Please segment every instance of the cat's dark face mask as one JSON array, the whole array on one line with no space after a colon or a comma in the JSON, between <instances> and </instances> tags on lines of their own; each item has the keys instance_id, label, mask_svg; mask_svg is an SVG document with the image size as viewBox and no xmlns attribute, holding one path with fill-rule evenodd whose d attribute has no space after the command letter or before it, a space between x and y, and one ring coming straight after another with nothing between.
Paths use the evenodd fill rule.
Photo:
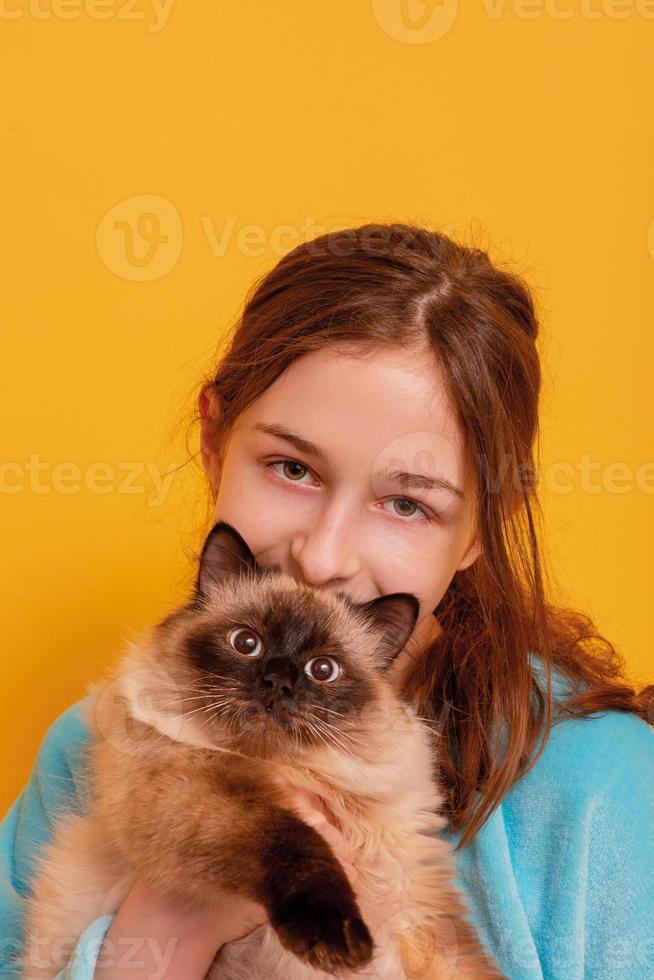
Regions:
<instances>
[{"instance_id":1,"label":"cat's dark face mask","mask_svg":"<svg viewBox=\"0 0 654 980\"><path fill-rule=\"evenodd\" d=\"M189 632L186 642L188 657L207 696L208 707L240 734L288 734L337 743L347 719L362 710L374 696L370 663L363 663L348 650L347 636L327 623L329 608L323 596L305 586L302 590L283 590L275 587L279 569L259 567L246 542L233 526L221 521L213 527L203 546L193 599L187 609L202 611L201 626ZM402 649L413 630L419 614L419 602L413 594L397 593L357 605L344 593L336 593L340 602L369 625L375 651L376 670L383 672ZM211 603L216 587L239 579L257 582L255 601L250 601L238 621ZM253 596L246 588L242 594Z\"/></svg>"}]
</instances>

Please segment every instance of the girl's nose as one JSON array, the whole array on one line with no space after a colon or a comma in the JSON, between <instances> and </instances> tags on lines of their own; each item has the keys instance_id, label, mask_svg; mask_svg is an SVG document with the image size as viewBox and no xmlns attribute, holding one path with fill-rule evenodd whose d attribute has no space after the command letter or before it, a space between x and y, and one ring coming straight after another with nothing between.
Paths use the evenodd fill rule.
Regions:
<instances>
[{"instance_id":1,"label":"girl's nose","mask_svg":"<svg viewBox=\"0 0 654 980\"><path fill-rule=\"evenodd\" d=\"M291 545L291 553L301 572L305 582L309 585L317 587L333 581L342 582L350 579L357 575L361 567L357 546L356 524L355 519L349 518L343 514L336 520L332 517L328 519L326 514L315 527L304 528L294 536Z\"/></svg>"}]
</instances>

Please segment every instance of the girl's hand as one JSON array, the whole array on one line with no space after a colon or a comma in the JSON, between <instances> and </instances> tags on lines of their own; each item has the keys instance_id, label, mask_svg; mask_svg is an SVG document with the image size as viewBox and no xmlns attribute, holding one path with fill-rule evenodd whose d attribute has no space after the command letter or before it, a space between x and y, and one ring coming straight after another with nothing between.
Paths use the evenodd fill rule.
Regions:
<instances>
[{"instance_id":1,"label":"girl's hand","mask_svg":"<svg viewBox=\"0 0 654 980\"><path fill-rule=\"evenodd\" d=\"M357 870L352 863L354 859L354 849L349 846L343 837L338 826L336 819L317 794L295 788L292 793L292 801L299 816L321 834L331 847L353 886L358 876Z\"/></svg>"},{"instance_id":2,"label":"girl's hand","mask_svg":"<svg viewBox=\"0 0 654 980\"><path fill-rule=\"evenodd\" d=\"M269 920L263 906L233 893L217 889L213 903L200 907L191 907L161 896L145 876L138 876L116 914L99 952L94 976L95 980L139 980L156 976L169 980L182 977L186 980L203 980L216 954L225 943L240 939ZM125 956L131 947L126 939L140 937L134 956Z\"/></svg>"}]
</instances>

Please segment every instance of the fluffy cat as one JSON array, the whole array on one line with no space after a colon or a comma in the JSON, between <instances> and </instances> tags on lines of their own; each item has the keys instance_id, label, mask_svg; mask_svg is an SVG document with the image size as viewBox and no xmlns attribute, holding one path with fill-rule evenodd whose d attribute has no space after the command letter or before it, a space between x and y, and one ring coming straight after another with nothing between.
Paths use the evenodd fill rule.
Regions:
<instances>
[{"instance_id":1,"label":"fluffy cat","mask_svg":"<svg viewBox=\"0 0 654 980\"><path fill-rule=\"evenodd\" d=\"M53 978L65 965L79 936L96 916L116 911L138 875L146 873L160 893L193 905L211 901L215 884L264 904L270 922L220 950L206 976L212 980L323 980L333 976L387 980L502 977L467 919L464 898L454 885L455 868L450 846L437 835L446 823L439 810L443 801L433 777L433 735L394 689L385 670L407 641L418 616L418 600L409 593L398 593L358 605L344 594L318 593L274 568L260 568L237 530L219 521L204 542L193 598L127 647L109 678L93 686L88 720L93 732L87 813L65 812L43 853L27 904L26 939L21 964L23 980ZM319 794L353 849L358 876L353 886L325 839L293 809L291 787Z\"/></svg>"}]
</instances>

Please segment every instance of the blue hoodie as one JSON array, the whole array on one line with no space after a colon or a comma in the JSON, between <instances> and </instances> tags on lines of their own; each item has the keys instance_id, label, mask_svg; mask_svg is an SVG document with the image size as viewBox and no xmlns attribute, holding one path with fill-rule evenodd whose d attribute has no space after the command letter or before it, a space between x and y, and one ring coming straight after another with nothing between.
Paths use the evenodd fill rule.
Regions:
<instances>
[{"instance_id":1,"label":"blue hoodie","mask_svg":"<svg viewBox=\"0 0 654 980\"><path fill-rule=\"evenodd\" d=\"M639 717L614 710L579 719L565 718L554 725L542 755L531 771L516 781L477 836L456 854L458 884L467 899L472 921L486 947L509 980L652 980L654 976L654 730ZM67 708L49 727L40 746L30 778L0 825L0 977L4 980L19 980L11 959L21 952L24 906L41 847L50 839L59 813L68 808L84 813L87 747L91 737L83 714L91 694ZM100 947L114 916L106 914L91 923L80 938L68 964L55 980L92 980ZM559 671L552 676L555 699L570 691ZM539 659L531 655L532 666L544 691L544 676ZM461 837L443 830L443 838L456 843Z\"/></svg>"}]
</instances>

